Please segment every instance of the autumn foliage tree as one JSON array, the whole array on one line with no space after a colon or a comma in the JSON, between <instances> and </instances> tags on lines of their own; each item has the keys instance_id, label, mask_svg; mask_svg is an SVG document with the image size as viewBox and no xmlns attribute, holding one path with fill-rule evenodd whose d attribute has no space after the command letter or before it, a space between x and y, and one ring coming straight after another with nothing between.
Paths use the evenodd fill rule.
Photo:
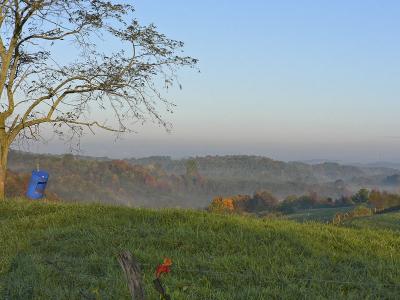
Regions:
<instances>
[{"instance_id":1,"label":"autumn foliage tree","mask_svg":"<svg viewBox=\"0 0 400 300\"><path fill-rule=\"evenodd\" d=\"M66 133L65 128L73 135L81 135L85 127L90 130L98 128L119 133L132 131L134 124L150 119L166 127L170 124L159 114L159 104L165 105L166 111L171 111L174 105L161 96L160 88L167 88L176 82L176 72L179 67L196 65L196 59L182 55L183 42L170 39L158 32L154 25L142 26L133 16L134 10L131 5L100 0L0 0L0 95L1 99L0 116L0 197L3 199L9 149L12 143L20 139L39 139L41 127L46 124L52 126L55 133L62 135ZM99 118L98 110L105 110L108 122Z\"/></svg>"},{"instance_id":2,"label":"autumn foliage tree","mask_svg":"<svg viewBox=\"0 0 400 300\"><path fill-rule=\"evenodd\" d=\"M400 195L391 193L384 191L372 190L369 195L368 203L378 210L382 210L390 208L396 207L400 208Z\"/></svg>"},{"instance_id":3,"label":"autumn foliage tree","mask_svg":"<svg viewBox=\"0 0 400 300\"><path fill-rule=\"evenodd\" d=\"M278 201L270 192L266 191L257 191L253 196L245 195L240 195L242 194L227 197L223 197L219 196L213 198L208 208L209 211L216 212L253 212L274 209L278 203Z\"/></svg>"}]
</instances>

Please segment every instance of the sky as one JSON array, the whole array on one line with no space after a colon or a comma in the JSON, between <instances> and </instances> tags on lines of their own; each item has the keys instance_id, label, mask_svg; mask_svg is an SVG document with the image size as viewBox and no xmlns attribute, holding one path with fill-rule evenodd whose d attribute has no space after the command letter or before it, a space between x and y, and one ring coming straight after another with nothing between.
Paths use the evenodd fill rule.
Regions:
<instances>
[{"instance_id":1,"label":"sky","mask_svg":"<svg viewBox=\"0 0 400 300\"><path fill-rule=\"evenodd\" d=\"M171 89L166 96L177 104L174 114L166 116L174 127L170 133L152 123L136 128L138 133L124 136L118 140L111 134L99 132L94 136L86 135L81 142L81 153L86 155L105 156L117 158L162 155L177 157L235 154L261 155L284 161L322 159L349 162L400 161L400 1L365 0L327 1L322 0L236 1L139 0L132 2L136 9L136 18L144 24L154 23L167 36L185 42L185 53L199 59L200 74L192 69L179 72L179 79L184 89ZM32 145L29 150L36 152L59 153L69 152L70 147L54 138L47 143Z\"/></svg>"}]
</instances>

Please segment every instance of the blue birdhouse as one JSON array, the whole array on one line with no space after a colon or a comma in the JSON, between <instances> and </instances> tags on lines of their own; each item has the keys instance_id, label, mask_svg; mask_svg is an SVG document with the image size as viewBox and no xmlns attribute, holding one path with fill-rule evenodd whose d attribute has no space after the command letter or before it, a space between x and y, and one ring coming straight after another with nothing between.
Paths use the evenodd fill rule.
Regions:
<instances>
[{"instance_id":1,"label":"blue birdhouse","mask_svg":"<svg viewBox=\"0 0 400 300\"><path fill-rule=\"evenodd\" d=\"M34 170L32 173L28 188L26 195L28 198L33 199L39 199L43 198L45 189L48 181L49 175L48 173L44 171Z\"/></svg>"}]
</instances>

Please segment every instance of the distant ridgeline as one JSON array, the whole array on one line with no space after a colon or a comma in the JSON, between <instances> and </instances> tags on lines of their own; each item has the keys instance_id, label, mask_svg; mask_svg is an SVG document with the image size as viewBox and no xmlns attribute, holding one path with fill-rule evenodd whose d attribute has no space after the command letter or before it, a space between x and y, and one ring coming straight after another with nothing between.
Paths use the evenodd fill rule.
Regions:
<instances>
[{"instance_id":1,"label":"distant ridgeline","mask_svg":"<svg viewBox=\"0 0 400 300\"><path fill-rule=\"evenodd\" d=\"M210 156L189 158L197 161L199 172L208 178L219 179L243 179L279 182L294 182L319 183L330 182L340 180L350 181L356 179L370 179L371 176L386 176L396 174L397 170L389 168L375 167L377 168L348 166L330 162L312 165L300 162L290 162L276 161L269 158L258 156L252 156L237 155L233 156ZM185 162L190 159L183 159L175 160L165 156L154 156L150 157L137 159L132 158L126 160L134 164L146 165L153 164L157 164L167 172L177 174L185 172Z\"/></svg>"},{"instance_id":2,"label":"distant ridgeline","mask_svg":"<svg viewBox=\"0 0 400 300\"><path fill-rule=\"evenodd\" d=\"M152 207L185 207L204 208L208 206L211 199L217 195L251 194L255 191L267 190L281 200L290 195L302 195L308 193L315 193L321 197L337 197L349 195L362 187L395 189L397 184L388 185L387 180L400 172L389 168L366 168L327 163L313 165L297 162L283 162L256 156L209 156L175 160L168 157L152 157L137 159L113 160L103 157L99 158L83 156L63 155L41 155L11 150L9 161L10 174L8 181L7 195L24 195L30 172L36 168L36 162L40 161L40 167L50 173L47 197L69 201L90 201Z\"/></svg>"}]
</instances>

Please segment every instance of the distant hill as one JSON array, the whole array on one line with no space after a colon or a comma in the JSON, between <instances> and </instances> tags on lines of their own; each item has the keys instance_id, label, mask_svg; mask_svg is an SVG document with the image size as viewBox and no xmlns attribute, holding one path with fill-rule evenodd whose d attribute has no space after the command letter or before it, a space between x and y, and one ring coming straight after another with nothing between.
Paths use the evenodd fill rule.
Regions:
<instances>
[{"instance_id":1,"label":"distant hill","mask_svg":"<svg viewBox=\"0 0 400 300\"><path fill-rule=\"evenodd\" d=\"M221 195L250 194L260 190L268 190L280 199L293 194L299 195L314 192L322 196L336 197L353 192L361 187L389 187L383 183L388 178L396 174L397 170L385 168L371 168L341 165L337 163L326 163L311 165L299 162L284 162L258 156L212 156L178 159L162 156L157 156L137 159L115 160L104 157L99 158L83 156L38 154L16 151L11 151L9 158L9 168L15 174L10 177L12 189L7 191L9 196L23 195L30 172L35 168L38 161L41 168L50 172L50 179L47 192L61 199L69 201L91 201L150 207L206 207L214 196ZM187 170L187 162L193 162L196 166L196 174L189 174ZM390 188L396 188L392 184Z\"/></svg>"},{"instance_id":2,"label":"distant hill","mask_svg":"<svg viewBox=\"0 0 400 300\"><path fill-rule=\"evenodd\" d=\"M133 158L127 160L129 163L142 165L155 164L159 165L168 172L176 174L185 172L185 162L190 159L195 160L198 164L200 173L208 178L219 179L243 179L270 182L292 182L315 183L324 183L339 180L348 180L359 177L380 176L386 176L396 174L396 170L388 168L358 167L331 162L327 162L315 164L308 164L301 162L285 162L259 156L216 156L196 157L185 159L179 159L175 160L165 156L156 156L152 157L142 158L137 159Z\"/></svg>"},{"instance_id":3,"label":"distant hill","mask_svg":"<svg viewBox=\"0 0 400 300\"><path fill-rule=\"evenodd\" d=\"M377 168L388 168L393 169L400 170L400 163L398 162L387 162L381 161L383 162L376 162L364 164L353 164L356 166L360 167Z\"/></svg>"}]
</instances>

